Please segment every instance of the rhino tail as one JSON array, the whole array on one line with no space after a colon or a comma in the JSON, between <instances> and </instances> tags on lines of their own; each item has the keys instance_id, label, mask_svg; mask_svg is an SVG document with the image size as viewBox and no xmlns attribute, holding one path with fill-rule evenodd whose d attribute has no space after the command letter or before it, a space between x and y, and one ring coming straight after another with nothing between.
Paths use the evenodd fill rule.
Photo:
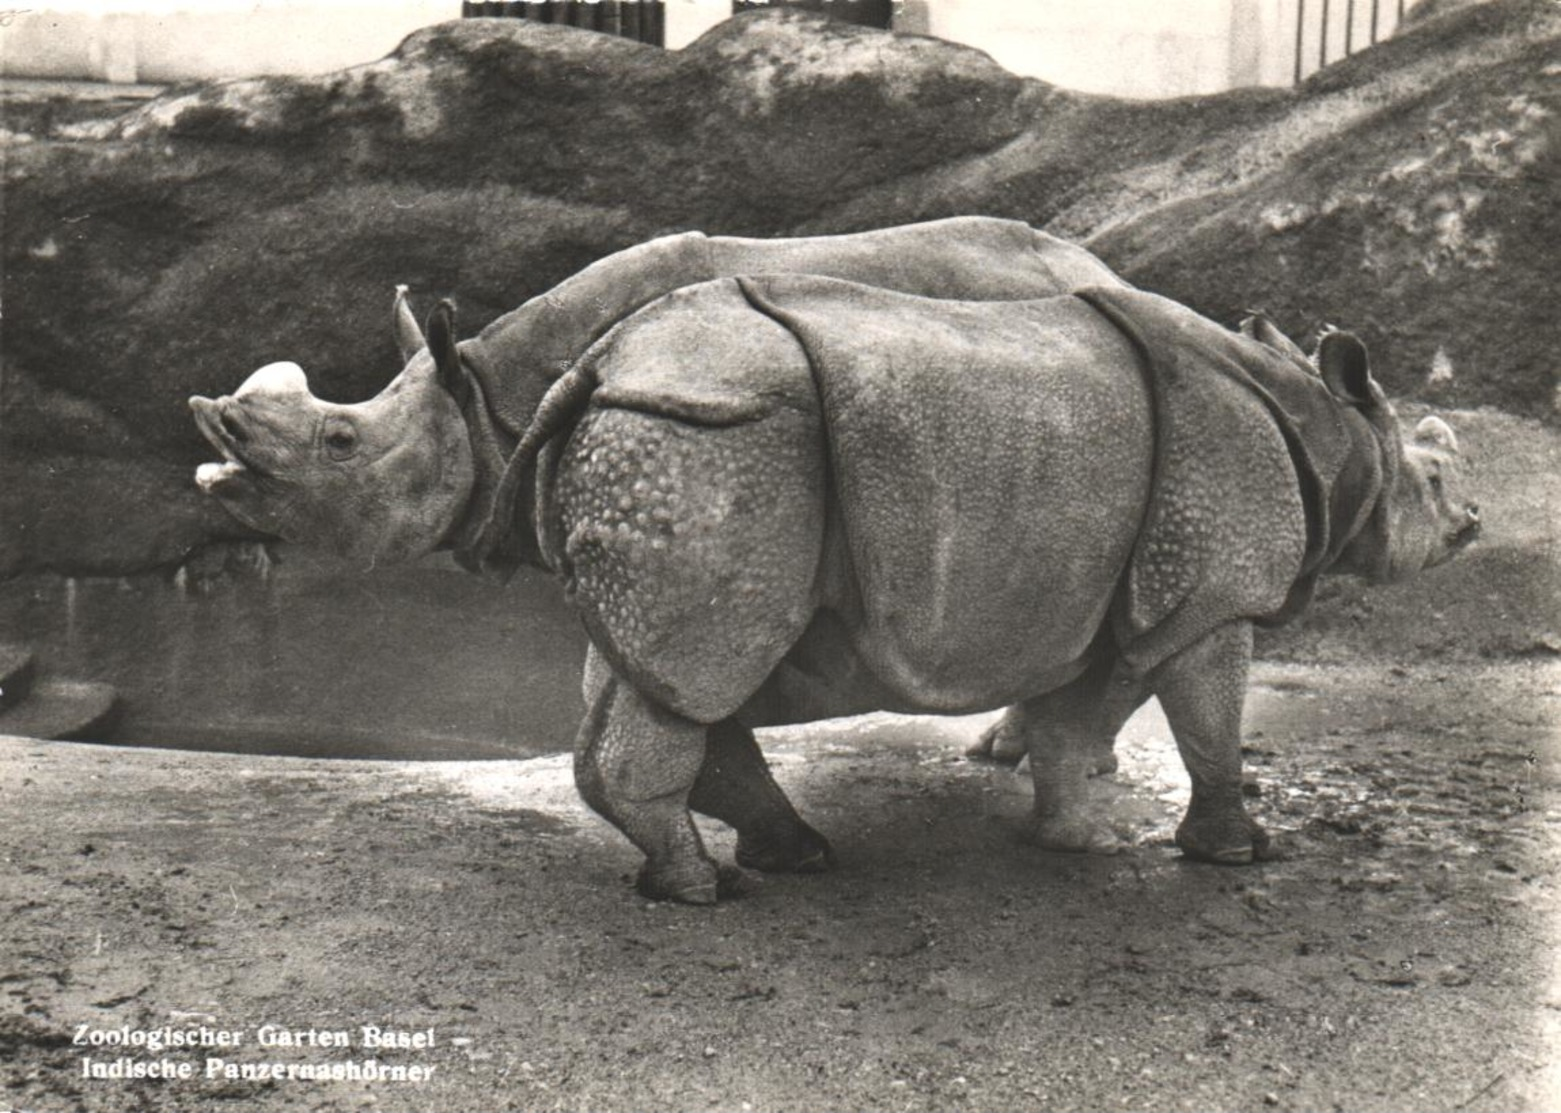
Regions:
<instances>
[{"instance_id":1,"label":"rhino tail","mask_svg":"<svg viewBox=\"0 0 1561 1113\"><path fill-rule=\"evenodd\" d=\"M514 528L521 485L530 477L542 448L558 433L572 426L588 405L599 383L591 361L579 360L550 386L539 403L531 420L506 461L482 524L472 545L458 557L464 565L477 571L494 572L507 579L519 562L503 554L504 542Z\"/></svg>"}]
</instances>

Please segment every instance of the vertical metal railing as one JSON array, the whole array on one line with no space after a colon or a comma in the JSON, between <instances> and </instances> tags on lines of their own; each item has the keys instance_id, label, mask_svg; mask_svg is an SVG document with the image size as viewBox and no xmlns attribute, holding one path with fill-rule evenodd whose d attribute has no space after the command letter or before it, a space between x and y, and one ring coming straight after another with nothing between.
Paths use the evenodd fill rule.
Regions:
<instances>
[{"instance_id":1,"label":"vertical metal railing","mask_svg":"<svg viewBox=\"0 0 1561 1113\"><path fill-rule=\"evenodd\" d=\"M1303 56L1306 7L1306 0L1298 0L1295 40L1294 59L1294 82L1298 84L1303 76Z\"/></svg>"},{"instance_id":2,"label":"vertical metal railing","mask_svg":"<svg viewBox=\"0 0 1561 1113\"><path fill-rule=\"evenodd\" d=\"M1366 10L1357 6L1357 0L1343 0L1342 25L1342 44L1335 44L1333 40L1339 36L1334 23L1336 0L1296 0L1296 19L1294 39L1294 80L1297 84L1308 74L1376 43L1396 31L1403 20L1407 9L1414 7L1414 0L1396 0L1396 11L1393 27L1384 32L1381 0L1370 0L1369 17L1361 35L1357 35L1358 14ZM1311 70L1307 68L1308 44L1313 30L1316 34L1316 65Z\"/></svg>"},{"instance_id":3,"label":"vertical metal railing","mask_svg":"<svg viewBox=\"0 0 1561 1113\"><path fill-rule=\"evenodd\" d=\"M517 0L463 0L461 16L471 18L513 18L592 30L659 46L665 44L665 0Z\"/></svg>"}]
</instances>

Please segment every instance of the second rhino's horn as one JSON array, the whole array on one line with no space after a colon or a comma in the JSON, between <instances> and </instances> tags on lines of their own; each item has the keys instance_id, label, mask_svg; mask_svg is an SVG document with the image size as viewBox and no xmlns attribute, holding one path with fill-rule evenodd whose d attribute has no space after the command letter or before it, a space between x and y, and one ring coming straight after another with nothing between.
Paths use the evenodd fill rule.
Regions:
<instances>
[{"instance_id":1,"label":"second rhino's horn","mask_svg":"<svg viewBox=\"0 0 1561 1113\"><path fill-rule=\"evenodd\" d=\"M235 393L235 397L263 394L281 395L308 392L307 378L300 366L292 362L275 362L262 367L249 376Z\"/></svg>"},{"instance_id":2,"label":"second rhino's horn","mask_svg":"<svg viewBox=\"0 0 1561 1113\"><path fill-rule=\"evenodd\" d=\"M1422 419L1414 430L1414 438L1416 442L1433 445L1446 451L1456 453L1459 448L1454 430L1438 417L1431 415Z\"/></svg>"}]
</instances>

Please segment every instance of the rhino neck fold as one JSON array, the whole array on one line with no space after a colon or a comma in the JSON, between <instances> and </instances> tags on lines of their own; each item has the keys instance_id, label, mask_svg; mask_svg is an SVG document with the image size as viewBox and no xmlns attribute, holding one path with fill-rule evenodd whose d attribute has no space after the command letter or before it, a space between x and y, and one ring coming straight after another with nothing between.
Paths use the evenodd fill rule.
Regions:
<instances>
[{"instance_id":1,"label":"rhino neck fold","mask_svg":"<svg viewBox=\"0 0 1561 1113\"><path fill-rule=\"evenodd\" d=\"M541 564L533 526L533 483L521 481L507 529L500 537L492 537L485 528L494 516L502 478L519 438L493 413L483 384L486 376L474 372L467 362L482 359L469 345L462 350L462 369L470 389L462 416L467 426L473 463L473 484L465 506L438 548L453 550L457 561L469 571L506 580L523 564Z\"/></svg>"},{"instance_id":2,"label":"rhino neck fold","mask_svg":"<svg viewBox=\"0 0 1561 1113\"><path fill-rule=\"evenodd\" d=\"M1398 437L1395 418L1390 412L1383 421L1381 415L1350 411L1345 415L1353 449L1337 480L1333 506L1337 539L1330 551L1327 573L1360 575L1379 583L1387 577L1379 556L1372 556L1367 534L1386 535L1387 525L1382 517L1388 512L1389 494L1397 480L1402 447Z\"/></svg>"}]
</instances>

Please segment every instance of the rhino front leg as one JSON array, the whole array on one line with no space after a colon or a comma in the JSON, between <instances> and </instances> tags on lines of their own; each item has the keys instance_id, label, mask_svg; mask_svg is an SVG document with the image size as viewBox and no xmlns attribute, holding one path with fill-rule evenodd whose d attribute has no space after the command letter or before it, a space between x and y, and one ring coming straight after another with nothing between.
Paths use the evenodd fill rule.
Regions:
<instances>
[{"instance_id":1,"label":"rhino front leg","mask_svg":"<svg viewBox=\"0 0 1561 1113\"><path fill-rule=\"evenodd\" d=\"M620 678L610 675L594 686L592 701L576 742L574 769L577 787L585 801L626 835L647 857L638 879L639 892L652 899L669 899L695 904L714 904L723 881L735 882L735 871L725 879L706 852L689 812L689 798L704 763L707 727L651 703Z\"/></svg>"},{"instance_id":2,"label":"rhino front leg","mask_svg":"<svg viewBox=\"0 0 1561 1113\"><path fill-rule=\"evenodd\" d=\"M725 822L739 833L736 858L738 865L767 872L821 872L833 866L835 856L827 840L801 819L773 777L750 729L731 718L708 727L704 761L688 801L694 810Z\"/></svg>"},{"instance_id":3,"label":"rhino front leg","mask_svg":"<svg viewBox=\"0 0 1561 1113\"><path fill-rule=\"evenodd\" d=\"M1252 645L1251 623L1239 622L1221 627L1161 665L1152 677L1152 685L1166 715L1193 787L1190 805L1176 833L1176 843L1189 858L1224 864L1246 864L1264 856L1269 844L1267 833L1246 812L1242 790L1241 725Z\"/></svg>"}]
</instances>

